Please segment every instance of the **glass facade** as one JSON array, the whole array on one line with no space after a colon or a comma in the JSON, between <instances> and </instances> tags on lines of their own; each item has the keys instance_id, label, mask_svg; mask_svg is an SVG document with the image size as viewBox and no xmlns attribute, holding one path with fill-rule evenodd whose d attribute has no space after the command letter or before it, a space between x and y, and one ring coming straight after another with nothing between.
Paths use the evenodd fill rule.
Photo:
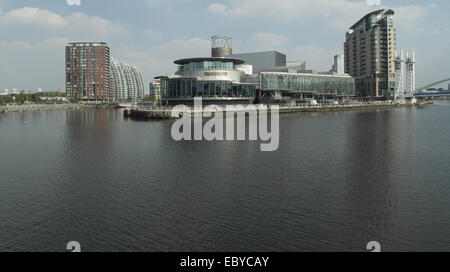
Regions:
<instances>
[{"instance_id":1,"label":"glass facade","mask_svg":"<svg viewBox=\"0 0 450 272\"><path fill-rule=\"evenodd\" d=\"M310 92L320 94L333 94L339 96L355 96L355 83L353 78L340 76L330 76L318 75L278 73L260 73L261 90L289 90L295 92Z\"/></svg>"},{"instance_id":2,"label":"glass facade","mask_svg":"<svg viewBox=\"0 0 450 272\"><path fill-rule=\"evenodd\" d=\"M204 61L198 62L190 62L186 64L178 66L178 71L188 71L207 70L232 70L236 69L235 65L231 62L219 61Z\"/></svg>"},{"instance_id":3,"label":"glass facade","mask_svg":"<svg viewBox=\"0 0 450 272\"><path fill-rule=\"evenodd\" d=\"M167 79L161 79L161 90L163 98L170 98L174 99L179 98L191 98L195 97L214 98L255 98L255 84L240 84L229 81L199 81L193 78L175 78Z\"/></svg>"}]
</instances>

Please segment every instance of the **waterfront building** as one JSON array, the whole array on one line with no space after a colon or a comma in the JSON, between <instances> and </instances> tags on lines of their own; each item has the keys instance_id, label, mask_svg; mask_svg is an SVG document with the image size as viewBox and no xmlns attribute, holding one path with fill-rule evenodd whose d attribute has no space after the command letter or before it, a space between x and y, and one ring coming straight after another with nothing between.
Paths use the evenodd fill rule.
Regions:
<instances>
[{"instance_id":1,"label":"waterfront building","mask_svg":"<svg viewBox=\"0 0 450 272\"><path fill-rule=\"evenodd\" d=\"M263 52L256 52L237 54L230 54L225 57L239 59L243 60L247 64L253 66L253 73L257 74L262 71L277 68L286 67L287 65L286 59L287 59L286 55L277 51L267 51Z\"/></svg>"},{"instance_id":2,"label":"waterfront building","mask_svg":"<svg viewBox=\"0 0 450 272\"><path fill-rule=\"evenodd\" d=\"M230 36L226 36L225 41L220 42L216 39L223 36L213 36L212 41L212 57L180 59L174 62L178 67L178 71L173 75L154 78L158 81L150 83L150 92L156 101L158 97L157 91L159 86L162 104L167 105L176 105L181 104L192 105L195 97L203 97L203 104L229 104L272 103L287 104L301 102L315 99L330 100L328 99L341 100L355 96L355 81L351 76L344 74L333 74L329 72L323 73L305 70L306 65L304 61L286 62L286 55L273 51L231 55L226 55L227 52L232 52Z\"/></svg>"},{"instance_id":3,"label":"waterfront building","mask_svg":"<svg viewBox=\"0 0 450 272\"><path fill-rule=\"evenodd\" d=\"M285 103L289 103L304 102L312 99L329 100L343 100L355 96L355 79L348 75L338 75L311 73L304 72L300 73L266 72L261 72L258 77L260 84L258 91L258 99L262 102L271 101Z\"/></svg>"},{"instance_id":4,"label":"waterfront building","mask_svg":"<svg viewBox=\"0 0 450 272\"><path fill-rule=\"evenodd\" d=\"M144 98L144 85L141 73L138 68L125 62L122 62L114 58L111 58L111 87L113 95L116 100L124 100L129 99Z\"/></svg>"},{"instance_id":5,"label":"waterfront building","mask_svg":"<svg viewBox=\"0 0 450 272\"><path fill-rule=\"evenodd\" d=\"M105 101L113 99L113 94L110 85L110 49L106 42L74 42L66 46L66 93L71 98L90 101Z\"/></svg>"},{"instance_id":6,"label":"waterfront building","mask_svg":"<svg viewBox=\"0 0 450 272\"><path fill-rule=\"evenodd\" d=\"M163 104L193 104L194 97L202 97L204 104L247 104L252 103L255 97L255 92L256 84L252 82L245 82L247 78L245 72L241 69L237 69L237 66L245 63L240 59L217 57L205 57L203 58L193 58L176 60L174 63L178 65L178 70L174 76L161 77L161 89L163 96Z\"/></svg>"},{"instance_id":7,"label":"waterfront building","mask_svg":"<svg viewBox=\"0 0 450 272\"><path fill-rule=\"evenodd\" d=\"M345 73L349 74L355 78L356 92L357 96L366 96L377 97L382 96L389 97L393 97L395 89L395 61L396 39L396 31L393 24L393 20L394 10L389 10L381 9L368 14L354 24L346 34L346 40L344 46L344 51Z\"/></svg>"},{"instance_id":8,"label":"waterfront building","mask_svg":"<svg viewBox=\"0 0 450 272\"><path fill-rule=\"evenodd\" d=\"M211 57L189 58L177 60L174 62L178 67L178 71L173 75L154 78L160 80L160 91L162 104L177 105L179 104L192 105L195 97L202 97L204 104L246 104L253 103L255 98L256 80L253 76L253 66L244 63L246 61L228 56L232 53L232 40L231 36L217 35L211 38Z\"/></svg>"}]
</instances>

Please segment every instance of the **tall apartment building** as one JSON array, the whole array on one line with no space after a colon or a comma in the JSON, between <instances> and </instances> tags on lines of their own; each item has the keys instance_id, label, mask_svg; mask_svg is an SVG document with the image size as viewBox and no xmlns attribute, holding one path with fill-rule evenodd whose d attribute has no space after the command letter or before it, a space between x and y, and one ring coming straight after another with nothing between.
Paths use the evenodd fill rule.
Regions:
<instances>
[{"instance_id":1,"label":"tall apartment building","mask_svg":"<svg viewBox=\"0 0 450 272\"><path fill-rule=\"evenodd\" d=\"M393 25L393 19L394 11L382 9L369 13L352 26L346 34L346 41L344 45L344 52L345 72L355 78L356 88L356 94L360 96L379 96L392 97L395 89L395 61L396 39L396 31Z\"/></svg>"},{"instance_id":2,"label":"tall apartment building","mask_svg":"<svg viewBox=\"0 0 450 272\"><path fill-rule=\"evenodd\" d=\"M110 49L106 42L75 42L69 44L66 48L66 92L69 97L81 100L92 101L105 101L113 99L112 87L110 89Z\"/></svg>"},{"instance_id":3,"label":"tall apartment building","mask_svg":"<svg viewBox=\"0 0 450 272\"><path fill-rule=\"evenodd\" d=\"M333 64L331 72L338 74L345 74L344 61L344 55L340 54L334 56L334 64Z\"/></svg>"},{"instance_id":4,"label":"tall apartment building","mask_svg":"<svg viewBox=\"0 0 450 272\"><path fill-rule=\"evenodd\" d=\"M122 62L112 57L111 62L111 87L114 94L115 99L120 100L129 99L144 98L144 85L143 81L142 76L138 68L125 62Z\"/></svg>"}]
</instances>

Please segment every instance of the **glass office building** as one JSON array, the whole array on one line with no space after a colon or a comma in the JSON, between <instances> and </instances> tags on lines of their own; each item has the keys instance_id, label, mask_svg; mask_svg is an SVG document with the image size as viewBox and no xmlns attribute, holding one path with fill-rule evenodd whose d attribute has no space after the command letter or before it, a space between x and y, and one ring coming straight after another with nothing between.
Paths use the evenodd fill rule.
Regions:
<instances>
[{"instance_id":1,"label":"glass office building","mask_svg":"<svg viewBox=\"0 0 450 272\"><path fill-rule=\"evenodd\" d=\"M194 60L179 66L178 71L187 71L206 70L232 70L237 68L233 62L234 61L194 61Z\"/></svg>"},{"instance_id":2,"label":"glass office building","mask_svg":"<svg viewBox=\"0 0 450 272\"><path fill-rule=\"evenodd\" d=\"M181 59L173 62L179 66L175 75L160 77L161 99L163 105L193 105L195 97L203 97L203 104L241 104L264 103L292 104L307 99L340 99L344 97L350 97L355 95L355 82L351 76L344 74L338 75L330 73L306 72L290 72L278 71L282 68L290 68L286 64L285 55L274 51L269 53L265 52L250 54L250 56L257 58L267 55L268 63L263 65L265 71L254 72L254 66L239 58L230 56L220 57L210 57ZM277 55L282 56L277 59Z\"/></svg>"},{"instance_id":3,"label":"glass office building","mask_svg":"<svg viewBox=\"0 0 450 272\"><path fill-rule=\"evenodd\" d=\"M198 81L197 79L181 78L173 78L171 79L167 79L165 97L170 98L190 98L195 97L214 98L221 99L246 98L250 99L255 97L255 84L235 83L228 81L219 80L213 81Z\"/></svg>"},{"instance_id":4,"label":"glass office building","mask_svg":"<svg viewBox=\"0 0 450 272\"><path fill-rule=\"evenodd\" d=\"M210 57L208 58L195 58L178 60L174 63L179 65L178 70L175 76L164 77L160 77L161 85L161 92L163 104L183 104L192 105L195 97L202 97L205 104L246 104L253 103L255 97L256 83L245 81L246 77L244 71L236 69L238 65L244 64L244 61L238 59Z\"/></svg>"},{"instance_id":5,"label":"glass office building","mask_svg":"<svg viewBox=\"0 0 450 272\"><path fill-rule=\"evenodd\" d=\"M336 97L349 97L355 95L355 82L353 78L347 75L334 75L314 74L292 73L261 72L259 76L261 86L260 87L261 91L268 90L281 91L297 93L311 94L317 96L324 95Z\"/></svg>"}]
</instances>

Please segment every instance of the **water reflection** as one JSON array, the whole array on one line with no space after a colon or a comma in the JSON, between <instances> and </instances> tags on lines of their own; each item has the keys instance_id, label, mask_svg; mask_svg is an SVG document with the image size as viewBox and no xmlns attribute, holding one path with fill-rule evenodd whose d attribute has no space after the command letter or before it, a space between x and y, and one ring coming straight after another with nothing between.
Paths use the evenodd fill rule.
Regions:
<instances>
[{"instance_id":1,"label":"water reflection","mask_svg":"<svg viewBox=\"0 0 450 272\"><path fill-rule=\"evenodd\" d=\"M75 240L80 241L86 251L169 251L192 250L246 251L301 250L324 251L342 250L363 251L368 241L379 240L385 250L448 250L450 243L450 176L447 163L450 159L448 140L450 133L450 106L437 105L428 107L373 111L314 114L289 114L280 116L280 148L276 152L262 153L259 142L240 141L222 142L191 141L177 142L170 137L172 121L140 122L124 119L120 111L105 109L91 109L8 114L1 120L0 185L0 244L11 250L65 250L65 242Z\"/></svg>"}]
</instances>

